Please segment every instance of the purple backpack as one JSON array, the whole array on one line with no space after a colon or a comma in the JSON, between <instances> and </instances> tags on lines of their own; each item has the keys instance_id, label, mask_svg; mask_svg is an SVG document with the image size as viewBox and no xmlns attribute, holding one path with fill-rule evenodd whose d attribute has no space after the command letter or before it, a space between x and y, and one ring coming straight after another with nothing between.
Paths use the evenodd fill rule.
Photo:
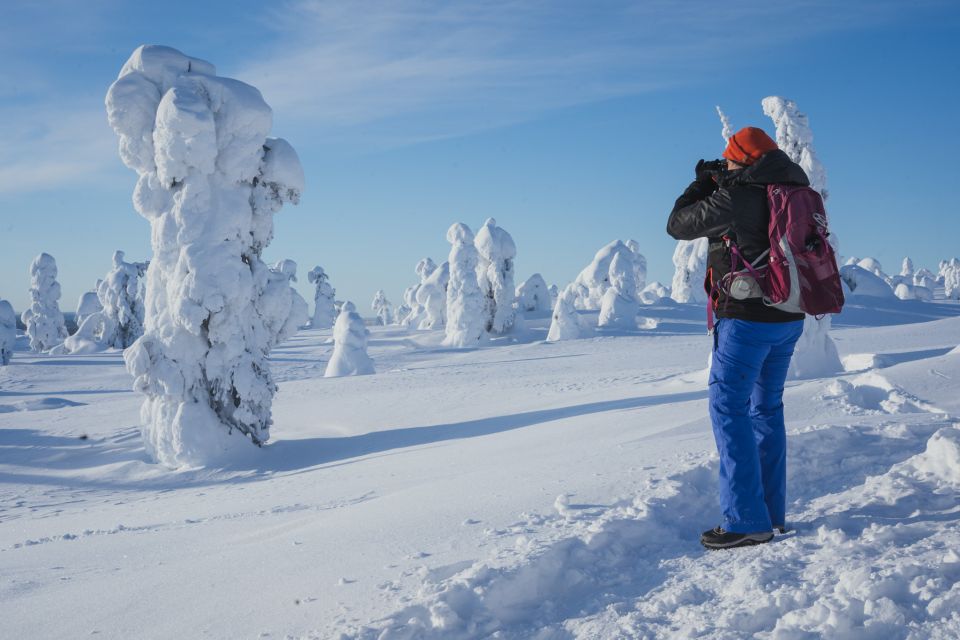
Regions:
<instances>
[{"instance_id":1,"label":"purple backpack","mask_svg":"<svg viewBox=\"0 0 960 640\"><path fill-rule=\"evenodd\" d=\"M827 239L829 234L827 218L821 196L810 187L778 184L767 185L768 203L770 211L769 231L770 249L751 263L744 259L735 244L725 238L730 248L733 262L731 270L718 284L729 296L738 299L761 297L767 305L792 313L804 313L816 316L840 312L845 301L835 254Z\"/></svg>"}]
</instances>

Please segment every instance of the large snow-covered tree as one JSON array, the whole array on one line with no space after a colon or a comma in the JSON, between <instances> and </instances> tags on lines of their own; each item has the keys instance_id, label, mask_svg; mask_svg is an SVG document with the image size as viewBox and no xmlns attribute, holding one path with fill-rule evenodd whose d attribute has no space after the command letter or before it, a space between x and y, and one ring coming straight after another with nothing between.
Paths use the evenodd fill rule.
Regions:
<instances>
[{"instance_id":1,"label":"large snow-covered tree","mask_svg":"<svg viewBox=\"0 0 960 640\"><path fill-rule=\"evenodd\" d=\"M614 329L637 329L636 319L638 311L638 303L636 298L637 286L632 262L622 254L616 254L610 264L609 271L609 278L610 286L603 295L598 321L598 326L602 328Z\"/></svg>"},{"instance_id":2,"label":"large snow-covered tree","mask_svg":"<svg viewBox=\"0 0 960 640\"><path fill-rule=\"evenodd\" d=\"M135 209L151 223L153 255L147 272L145 333L124 355L136 389L146 396L141 411L143 437L149 455L168 466L205 464L249 443L261 444L269 438L272 399L276 390L267 356L281 334L272 322L289 310L269 308L280 296L272 295L274 287L290 287L282 278L274 278L260 255L273 236L273 215L287 202L298 203L304 177L296 152L284 139L268 138L273 114L256 88L233 79L216 76L214 65L163 46L141 46L134 51L105 96L109 122L119 137L120 159L140 176L133 197Z\"/></svg>"},{"instance_id":3,"label":"large snow-covered tree","mask_svg":"<svg viewBox=\"0 0 960 640\"><path fill-rule=\"evenodd\" d=\"M16 317L15 312L11 304L6 300L0 299L0 366L9 364L13 354L16 336Z\"/></svg>"},{"instance_id":4,"label":"large snow-covered tree","mask_svg":"<svg viewBox=\"0 0 960 640\"><path fill-rule=\"evenodd\" d=\"M814 190L818 191L825 203L828 198L826 170L818 159L813 146L813 135L806 115L801 113L793 101L777 96L763 98L762 105L764 113L772 119L776 129L776 141L779 148L804 169ZM830 336L831 316L827 315L818 318L806 315L803 333L796 347L790 370L790 377L813 377L833 374L843 369L835 344ZM835 235L831 232L828 240L837 252L839 245Z\"/></svg>"},{"instance_id":5,"label":"large snow-covered tree","mask_svg":"<svg viewBox=\"0 0 960 640\"><path fill-rule=\"evenodd\" d=\"M366 375L375 373L373 360L368 356L367 345L369 332L352 302L345 302L342 307L333 329L334 350L325 370L325 377L337 377L355 375Z\"/></svg>"},{"instance_id":6,"label":"large snow-covered tree","mask_svg":"<svg viewBox=\"0 0 960 640\"><path fill-rule=\"evenodd\" d=\"M426 281L436 270L437 266L431 258L427 257L420 260L415 267L415 272L418 277L418 283L405 289L403 297L404 303L408 310L397 320L404 326L408 326L419 327L420 323L426 318L426 311L424 305L418 301L418 293Z\"/></svg>"},{"instance_id":7,"label":"large snow-covered tree","mask_svg":"<svg viewBox=\"0 0 960 640\"><path fill-rule=\"evenodd\" d=\"M448 289L450 277L450 262L444 262L429 273L423 281L416 293L416 302L422 309L422 317L419 322L418 329L439 329L445 327L447 319L447 309Z\"/></svg>"},{"instance_id":8,"label":"large snow-covered tree","mask_svg":"<svg viewBox=\"0 0 960 640\"><path fill-rule=\"evenodd\" d=\"M495 334L503 334L509 332L515 324L515 309L514 260L516 256L516 246L510 234L497 225L495 218L489 218L476 234L475 243L479 258L477 273L478 284L485 299L486 331Z\"/></svg>"},{"instance_id":9,"label":"large snow-covered tree","mask_svg":"<svg viewBox=\"0 0 960 640\"><path fill-rule=\"evenodd\" d=\"M708 296L704 288L704 282L707 266L707 255L709 242L708 238L699 238L691 241L679 240L673 255L673 262L675 270L671 285L671 298L675 301L681 303L692 302L705 305Z\"/></svg>"},{"instance_id":10,"label":"large snow-covered tree","mask_svg":"<svg viewBox=\"0 0 960 640\"><path fill-rule=\"evenodd\" d=\"M316 329L326 329L332 327L337 317L337 312L335 304L335 289L329 284L329 276L319 264L308 273L308 282L315 284L314 304L314 312L310 322L310 327Z\"/></svg>"},{"instance_id":11,"label":"large snow-covered tree","mask_svg":"<svg viewBox=\"0 0 960 640\"><path fill-rule=\"evenodd\" d=\"M447 239L451 246L449 257L449 279L447 290L445 337L444 344L453 347L461 347L476 346L483 340L488 319L486 312L485 299L477 280L477 272L479 257L475 246L473 233L467 225L462 223L454 223L447 232Z\"/></svg>"},{"instance_id":12,"label":"large snow-covered tree","mask_svg":"<svg viewBox=\"0 0 960 640\"><path fill-rule=\"evenodd\" d=\"M59 308L58 302L61 296L61 289L57 278L58 272L55 259L47 253L41 253L32 262L30 267L31 285L30 291L31 305L21 313L21 319L26 328L32 350L39 352L46 351L62 343L68 335L63 315Z\"/></svg>"},{"instance_id":13,"label":"large snow-covered tree","mask_svg":"<svg viewBox=\"0 0 960 640\"><path fill-rule=\"evenodd\" d=\"M272 344L279 344L295 334L299 328L307 323L309 318L308 306L305 300L292 285L297 279L297 263L290 259L284 259L275 263L270 270L267 286L263 294L264 323L272 335Z\"/></svg>"},{"instance_id":14,"label":"large snow-covered tree","mask_svg":"<svg viewBox=\"0 0 960 640\"><path fill-rule=\"evenodd\" d=\"M635 258L643 261L642 270L645 279L646 263L645 258L637 253L621 240L616 240L599 249L590 263L580 272L572 285L575 296L575 304L577 308L588 310L599 310L606 290L611 286L609 278L610 266L615 256L620 255L622 260L627 260L633 270Z\"/></svg>"}]
</instances>

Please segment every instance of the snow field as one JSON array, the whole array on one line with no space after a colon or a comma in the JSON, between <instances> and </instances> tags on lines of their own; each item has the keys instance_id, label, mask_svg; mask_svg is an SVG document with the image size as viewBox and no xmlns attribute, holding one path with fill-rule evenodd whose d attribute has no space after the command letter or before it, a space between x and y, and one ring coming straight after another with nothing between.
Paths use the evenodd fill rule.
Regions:
<instances>
[{"instance_id":1,"label":"snow field","mask_svg":"<svg viewBox=\"0 0 960 640\"><path fill-rule=\"evenodd\" d=\"M373 328L367 342L380 374L320 380L333 349L329 331L302 331L274 349L270 361L281 389L276 398L274 440L231 468L169 472L147 462L137 431L137 398L116 352L71 357L31 356L21 338L12 366L0 369L4 429L0 430L0 615L13 637L172 637L414 638L949 637L957 634L956 502L958 457L956 380L960 377L960 317L883 327L886 311L873 309L870 327L854 326L861 310L836 319L834 337L843 359L860 365L836 376L790 382L786 398L790 443L789 521L797 531L754 549L707 554L698 544L698 534L718 521L713 444L706 415L705 356L708 347L699 306L663 304L647 310L659 325L656 333L544 344L546 318L481 350L444 349L442 331L412 333L397 327ZM261 589L256 608L234 606L254 589ZM927 312L954 310L951 305L914 303Z\"/></svg>"}]
</instances>

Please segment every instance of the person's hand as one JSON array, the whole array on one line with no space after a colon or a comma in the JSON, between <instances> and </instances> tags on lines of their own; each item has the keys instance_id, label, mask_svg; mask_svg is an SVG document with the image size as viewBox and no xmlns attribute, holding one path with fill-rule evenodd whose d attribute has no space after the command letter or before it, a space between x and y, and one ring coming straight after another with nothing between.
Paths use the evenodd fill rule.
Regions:
<instances>
[{"instance_id":1,"label":"person's hand","mask_svg":"<svg viewBox=\"0 0 960 640\"><path fill-rule=\"evenodd\" d=\"M716 183L716 176L722 168L720 160L708 161L700 159L696 165L695 170L695 174L697 182L711 182Z\"/></svg>"}]
</instances>

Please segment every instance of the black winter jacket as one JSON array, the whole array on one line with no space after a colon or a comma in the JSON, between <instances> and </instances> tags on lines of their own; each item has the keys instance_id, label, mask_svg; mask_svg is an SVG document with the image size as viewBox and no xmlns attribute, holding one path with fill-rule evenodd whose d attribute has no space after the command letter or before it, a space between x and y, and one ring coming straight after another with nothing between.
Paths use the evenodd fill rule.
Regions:
<instances>
[{"instance_id":1,"label":"black winter jacket","mask_svg":"<svg viewBox=\"0 0 960 640\"><path fill-rule=\"evenodd\" d=\"M718 185L713 179L695 180L677 200L667 223L667 233L677 240L692 240L704 237L709 238L708 271L704 286L709 295L713 284L731 270L731 251L721 239L727 235L739 248L742 255L751 262L769 248L768 226L770 214L767 199L766 184L810 185L803 169L795 163L781 150L774 150L763 155L757 162L743 169L725 174ZM715 294L717 316L764 322L786 322L804 319L804 314L788 313L766 305L758 298L739 300L727 297L725 293Z\"/></svg>"}]
</instances>

